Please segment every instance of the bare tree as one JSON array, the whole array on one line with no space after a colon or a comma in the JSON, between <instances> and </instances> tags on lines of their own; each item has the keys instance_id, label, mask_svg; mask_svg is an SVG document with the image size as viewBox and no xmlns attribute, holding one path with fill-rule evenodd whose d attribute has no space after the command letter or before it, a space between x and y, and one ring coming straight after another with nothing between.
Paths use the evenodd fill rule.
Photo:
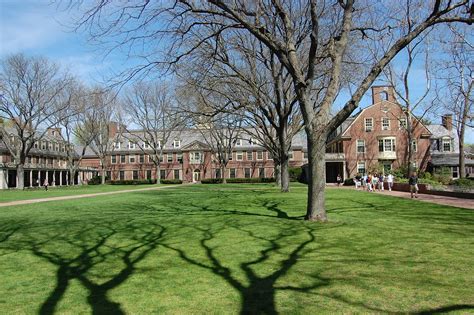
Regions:
<instances>
[{"instance_id":1,"label":"bare tree","mask_svg":"<svg viewBox=\"0 0 474 315\"><path fill-rule=\"evenodd\" d=\"M71 77L61 71L58 65L42 57L28 57L22 54L16 54L8 57L2 61L0 79L0 118L6 120L0 126L0 139L6 146L12 157L12 161L16 168L18 189L24 189L24 167L26 159L30 151L44 136L49 128L59 123L62 119L58 113L63 112L69 106L69 102L63 102L61 95L71 81Z\"/></svg>"},{"instance_id":2,"label":"bare tree","mask_svg":"<svg viewBox=\"0 0 474 315\"><path fill-rule=\"evenodd\" d=\"M449 36L441 42L444 50L444 57L442 62L440 63L441 69L439 76L442 82L443 91L439 91L442 95L439 97L445 108L453 112L454 116L454 122L458 139L459 151L459 174L461 178L466 177L465 160L465 137L466 127L473 128L474 110L473 106L474 98L474 45L469 36L471 29L458 27L450 27Z\"/></svg>"},{"instance_id":3,"label":"bare tree","mask_svg":"<svg viewBox=\"0 0 474 315\"><path fill-rule=\"evenodd\" d=\"M150 161L154 164L155 168L157 184L160 184L160 163L163 158L163 151L165 146L173 135L184 127L184 120L181 115L176 109L176 102L172 93L169 87L163 84L149 83L141 82L134 85L132 89L128 91L125 98L124 111L130 120L130 124L138 126L139 130L132 131L128 130L122 134L125 137L130 141L135 141L142 152L149 155Z\"/></svg>"},{"instance_id":4,"label":"bare tree","mask_svg":"<svg viewBox=\"0 0 474 315\"><path fill-rule=\"evenodd\" d=\"M91 138L90 145L91 150L98 156L100 165L101 177L101 184L105 184L106 171L109 163L109 156L114 151L116 142L118 141L120 132L120 125L114 121L117 116L117 108L118 110L116 95L108 90L104 90L99 88L95 88L90 95L90 106L86 113L84 123L84 138L89 133Z\"/></svg>"},{"instance_id":5,"label":"bare tree","mask_svg":"<svg viewBox=\"0 0 474 315\"><path fill-rule=\"evenodd\" d=\"M324 1L311 0L305 1L232 1L214 0L207 2L183 0L173 2L169 5L152 2L108 5L108 1L103 0L87 9L78 25L87 27L93 37L98 38L112 37L119 39L118 46L122 47L126 45L131 48L130 53L142 57L145 62L124 74L123 81L136 76L145 76L161 65L169 66L187 60L193 63L193 54L203 43L214 42L225 32L241 32L255 38L275 55L290 75L304 121L308 144L309 162L309 181L306 220L327 221L325 207L325 151L328 134L344 122L358 106L361 99L389 62L404 48L427 29L441 23L463 22L471 24L474 20L474 8L469 0L446 1L438 0L431 2L419 0L407 0L403 3L362 1L356 4L354 0ZM330 115L334 103L342 88L342 73L348 64L363 64L365 69L351 88L348 99L334 115ZM373 33L391 38L375 58L367 58L367 46L374 43ZM409 13L416 11L419 18L414 21L411 31L406 31L403 26L408 20L399 17L405 6L412 8ZM147 51L150 40L170 43L165 58L156 55L156 46Z\"/></svg>"}]
</instances>

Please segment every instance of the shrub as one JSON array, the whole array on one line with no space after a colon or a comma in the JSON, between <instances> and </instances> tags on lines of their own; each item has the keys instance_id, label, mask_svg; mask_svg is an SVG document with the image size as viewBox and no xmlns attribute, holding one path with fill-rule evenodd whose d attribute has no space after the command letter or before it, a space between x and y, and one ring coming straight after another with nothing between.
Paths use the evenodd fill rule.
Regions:
<instances>
[{"instance_id":1,"label":"shrub","mask_svg":"<svg viewBox=\"0 0 474 315\"><path fill-rule=\"evenodd\" d=\"M160 182L162 184L182 184L182 180L176 179L161 179Z\"/></svg>"},{"instance_id":2,"label":"shrub","mask_svg":"<svg viewBox=\"0 0 474 315\"><path fill-rule=\"evenodd\" d=\"M291 182L301 181L300 180L302 175L302 171L301 167L296 167L294 168L289 168L289 177Z\"/></svg>"},{"instance_id":3,"label":"shrub","mask_svg":"<svg viewBox=\"0 0 474 315\"><path fill-rule=\"evenodd\" d=\"M227 183L268 183L275 182L275 179L273 178L229 178L228 180L227 178Z\"/></svg>"},{"instance_id":4,"label":"shrub","mask_svg":"<svg viewBox=\"0 0 474 315\"><path fill-rule=\"evenodd\" d=\"M102 177L100 176L96 176L92 177L88 182L88 185L100 185L101 183L101 181ZM108 179L106 176L105 180L108 181Z\"/></svg>"},{"instance_id":5,"label":"shrub","mask_svg":"<svg viewBox=\"0 0 474 315\"><path fill-rule=\"evenodd\" d=\"M451 182L452 178L452 174L451 169L447 167L443 167L443 168L437 170L433 176L433 180L434 180L445 185L447 185Z\"/></svg>"},{"instance_id":6,"label":"shrub","mask_svg":"<svg viewBox=\"0 0 474 315\"><path fill-rule=\"evenodd\" d=\"M146 179L144 180L120 180L110 181L110 184L113 185L136 185L151 184L155 184L156 182L156 180L152 179Z\"/></svg>"},{"instance_id":7,"label":"shrub","mask_svg":"<svg viewBox=\"0 0 474 315\"><path fill-rule=\"evenodd\" d=\"M203 184L219 184L223 182L223 179L221 178L212 178L208 179L202 179L201 182Z\"/></svg>"},{"instance_id":8,"label":"shrub","mask_svg":"<svg viewBox=\"0 0 474 315\"><path fill-rule=\"evenodd\" d=\"M353 178L347 178L346 180L345 178L343 185L346 186L351 186L355 185Z\"/></svg>"},{"instance_id":9,"label":"shrub","mask_svg":"<svg viewBox=\"0 0 474 315\"><path fill-rule=\"evenodd\" d=\"M466 178L459 178L461 179L457 179L453 181L452 180L452 184L456 186L470 188L474 188L474 180L473 180Z\"/></svg>"}]
</instances>

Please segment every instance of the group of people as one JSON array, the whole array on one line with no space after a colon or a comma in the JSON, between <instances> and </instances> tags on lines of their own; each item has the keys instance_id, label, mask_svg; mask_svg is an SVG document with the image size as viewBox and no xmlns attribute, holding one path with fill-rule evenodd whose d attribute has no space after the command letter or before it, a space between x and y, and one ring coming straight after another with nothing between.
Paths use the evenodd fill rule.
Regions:
<instances>
[{"instance_id":1,"label":"group of people","mask_svg":"<svg viewBox=\"0 0 474 315\"><path fill-rule=\"evenodd\" d=\"M387 175L375 173L369 173L362 176L358 173L353 179L356 189L360 188L365 189L370 192L374 192L376 190L380 191L384 191L384 183L387 183L387 187L389 191L392 191L394 180L393 174L389 173ZM409 178L409 184L410 188L411 198L418 198L418 180L417 173L413 172Z\"/></svg>"},{"instance_id":2,"label":"group of people","mask_svg":"<svg viewBox=\"0 0 474 315\"><path fill-rule=\"evenodd\" d=\"M391 192L393 185L394 177L390 172L386 177L384 174L371 173L362 175L358 174L353 178L355 185L356 189L360 188L367 189L367 191L372 192L376 190L384 191L384 183L387 182L387 187Z\"/></svg>"}]
</instances>

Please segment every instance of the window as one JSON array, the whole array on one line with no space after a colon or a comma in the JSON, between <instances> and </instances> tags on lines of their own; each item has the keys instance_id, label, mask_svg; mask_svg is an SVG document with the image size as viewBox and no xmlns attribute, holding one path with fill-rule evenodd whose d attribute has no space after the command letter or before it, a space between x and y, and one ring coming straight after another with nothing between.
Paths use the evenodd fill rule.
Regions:
<instances>
[{"instance_id":1,"label":"window","mask_svg":"<svg viewBox=\"0 0 474 315\"><path fill-rule=\"evenodd\" d=\"M129 163L135 163L136 158L135 155L130 155L129 158Z\"/></svg>"},{"instance_id":2,"label":"window","mask_svg":"<svg viewBox=\"0 0 474 315\"><path fill-rule=\"evenodd\" d=\"M381 100L386 101L388 100L388 93L385 91L383 91L379 93L380 97Z\"/></svg>"},{"instance_id":3,"label":"window","mask_svg":"<svg viewBox=\"0 0 474 315\"><path fill-rule=\"evenodd\" d=\"M238 146L242 146L242 140L241 139L237 139L235 142L235 145Z\"/></svg>"},{"instance_id":4,"label":"window","mask_svg":"<svg viewBox=\"0 0 474 315\"><path fill-rule=\"evenodd\" d=\"M245 178L250 178L250 173L251 175L250 170L250 168L245 168L244 170L244 174Z\"/></svg>"},{"instance_id":5,"label":"window","mask_svg":"<svg viewBox=\"0 0 474 315\"><path fill-rule=\"evenodd\" d=\"M132 177L133 175L133 180L137 180L138 178L138 171L137 170L133 170Z\"/></svg>"},{"instance_id":6,"label":"window","mask_svg":"<svg viewBox=\"0 0 474 315\"><path fill-rule=\"evenodd\" d=\"M113 145L113 146L115 150L119 150L121 146L121 143L119 142L115 142Z\"/></svg>"},{"instance_id":7,"label":"window","mask_svg":"<svg viewBox=\"0 0 474 315\"><path fill-rule=\"evenodd\" d=\"M175 171L174 169L174 179L180 179L180 173L179 175L180 171L176 169Z\"/></svg>"},{"instance_id":8,"label":"window","mask_svg":"<svg viewBox=\"0 0 474 315\"><path fill-rule=\"evenodd\" d=\"M181 153L177 153L177 154L176 158L179 163L182 163L183 161L183 154Z\"/></svg>"},{"instance_id":9,"label":"window","mask_svg":"<svg viewBox=\"0 0 474 315\"><path fill-rule=\"evenodd\" d=\"M231 178L236 178L236 169L232 168L229 170L230 179Z\"/></svg>"},{"instance_id":10,"label":"window","mask_svg":"<svg viewBox=\"0 0 474 315\"><path fill-rule=\"evenodd\" d=\"M303 157L304 159L308 159L308 152L306 151L304 152L303 153Z\"/></svg>"},{"instance_id":11,"label":"window","mask_svg":"<svg viewBox=\"0 0 474 315\"><path fill-rule=\"evenodd\" d=\"M249 161L253 160L253 152L251 151L247 151L246 153L247 157L248 162Z\"/></svg>"},{"instance_id":12,"label":"window","mask_svg":"<svg viewBox=\"0 0 474 315\"><path fill-rule=\"evenodd\" d=\"M166 171L164 170L160 170L160 177L161 179L165 179L166 177Z\"/></svg>"},{"instance_id":13,"label":"window","mask_svg":"<svg viewBox=\"0 0 474 315\"><path fill-rule=\"evenodd\" d=\"M215 178L221 178L221 169L215 169Z\"/></svg>"},{"instance_id":14,"label":"window","mask_svg":"<svg viewBox=\"0 0 474 315\"><path fill-rule=\"evenodd\" d=\"M168 153L167 156L167 162L169 163L173 162L173 153Z\"/></svg>"},{"instance_id":15,"label":"window","mask_svg":"<svg viewBox=\"0 0 474 315\"><path fill-rule=\"evenodd\" d=\"M243 160L243 152L239 151L237 151L236 154L236 160L240 161Z\"/></svg>"},{"instance_id":16,"label":"window","mask_svg":"<svg viewBox=\"0 0 474 315\"><path fill-rule=\"evenodd\" d=\"M365 153L365 140L357 140L357 145L356 143L357 149L357 153Z\"/></svg>"},{"instance_id":17,"label":"window","mask_svg":"<svg viewBox=\"0 0 474 315\"><path fill-rule=\"evenodd\" d=\"M271 152L267 152L266 150L267 154L267 159L269 160L273 160L273 154L272 156Z\"/></svg>"},{"instance_id":18,"label":"window","mask_svg":"<svg viewBox=\"0 0 474 315\"><path fill-rule=\"evenodd\" d=\"M384 174L385 174L389 173L392 169L392 162L390 161L385 161L383 162L383 166Z\"/></svg>"},{"instance_id":19,"label":"window","mask_svg":"<svg viewBox=\"0 0 474 315\"><path fill-rule=\"evenodd\" d=\"M393 138L385 138L383 139L379 139L379 152L394 152L395 150L395 139Z\"/></svg>"},{"instance_id":20,"label":"window","mask_svg":"<svg viewBox=\"0 0 474 315\"><path fill-rule=\"evenodd\" d=\"M406 130L407 126L407 119L403 117L401 118L399 118L399 125L400 129L405 128Z\"/></svg>"},{"instance_id":21,"label":"window","mask_svg":"<svg viewBox=\"0 0 474 315\"><path fill-rule=\"evenodd\" d=\"M190 162L193 163L198 163L202 162L202 156L201 152L191 152L190 155Z\"/></svg>"},{"instance_id":22,"label":"window","mask_svg":"<svg viewBox=\"0 0 474 315\"><path fill-rule=\"evenodd\" d=\"M264 178L265 176L265 169L263 168L259 168L259 176L260 178Z\"/></svg>"},{"instance_id":23,"label":"window","mask_svg":"<svg viewBox=\"0 0 474 315\"><path fill-rule=\"evenodd\" d=\"M117 159L116 155L112 155L111 158L111 162L112 164L116 164L117 160Z\"/></svg>"},{"instance_id":24,"label":"window","mask_svg":"<svg viewBox=\"0 0 474 315\"><path fill-rule=\"evenodd\" d=\"M146 173L146 177L147 179L151 179L152 173L152 171L151 170L147 170Z\"/></svg>"},{"instance_id":25,"label":"window","mask_svg":"<svg viewBox=\"0 0 474 315\"><path fill-rule=\"evenodd\" d=\"M121 164L125 163L126 157L125 155L121 155L120 158L120 163L123 163Z\"/></svg>"},{"instance_id":26,"label":"window","mask_svg":"<svg viewBox=\"0 0 474 315\"><path fill-rule=\"evenodd\" d=\"M257 151L257 160L263 160L263 151Z\"/></svg>"},{"instance_id":27,"label":"window","mask_svg":"<svg viewBox=\"0 0 474 315\"><path fill-rule=\"evenodd\" d=\"M459 177L458 166L453 166L452 169L452 176L453 178L457 178Z\"/></svg>"},{"instance_id":28,"label":"window","mask_svg":"<svg viewBox=\"0 0 474 315\"><path fill-rule=\"evenodd\" d=\"M148 143L144 142L143 143L143 149L149 149L150 147L150 145Z\"/></svg>"},{"instance_id":29,"label":"window","mask_svg":"<svg viewBox=\"0 0 474 315\"><path fill-rule=\"evenodd\" d=\"M294 156L293 152L291 149L288 153L289 160L293 160Z\"/></svg>"},{"instance_id":30,"label":"window","mask_svg":"<svg viewBox=\"0 0 474 315\"><path fill-rule=\"evenodd\" d=\"M106 171L106 180L111 180L111 171Z\"/></svg>"},{"instance_id":31,"label":"window","mask_svg":"<svg viewBox=\"0 0 474 315\"><path fill-rule=\"evenodd\" d=\"M160 164L161 163L165 160L164 159L163 155L160 155L159 160Z\"/></svg>"},{"instance_id":32,"label":"window","mask_svg":"<svg viewBox=\"0 0 474 315\"><path fill-rule=\"evenodd\" d=\"M412 144L411 148L413 152L417 152L417 140L415 139L412 140Z\"/></svg>"},{"instance_id":33,"label":"window","mask_svg":"<svg viewBox=\"0 0 474 315\"><path fill-rule=\"evenodd\" d=\"M382 130L390 130L390 121L388 117L383 117L382 120Z\"/></svg>"},{"instance_id":34,"label":"window","mask_svg":"<svg viewBox=\"0 0 474 315\"><path fill-rule=\"evenodd\" d=\"M174 140L173 145L174 148L179 148L181 144L181 141L179 140Z\"/></svg>"},{"instance_id":35,"label":"window","mask_svg":"<svg viewBox=\"0 0 474 315\"><path fill-rule=\"evenodd\" d=\"M362 175L366 173L366 169L365 162L358 162L357 165L357 172Z\"/></svg>"},{"instance_id":36,"label":"window","mask_svg":"<svg viewBox=\"0 0 474 315\"><path fill-rule=\"evenodd\" d=\"M451 139L449 138L444 138L442 139L442 143L443 151L446 152L451 152Z\"/></svg>"},{"instance_id":37,"label":"window","mask_svg":"<svg viewBox=\"0 0 474 315\"><path fill-rule=\"evenodd\" d=\"M129 142L128 145L128 149L135 149L136 145L134 142Z\"/></svg>"},{"instance_id":38,"label":"window","mask_svg":"<svg viewBox=\"0 0 474 315\"><path fill-rule=\"evenodd\" d=\"M231 161L233 160L233 153L231 152L228 157L228 160Z\"/></svg>"},{"instance_id":39,"label":"window","mask_svg":"<svg viewBox=\"0 0 474 315\"><path fill-rule=\"evenodd\" d=\"M365 118L365 131L368 132L372 131L373 129L373 118Z\"/></svg>"},{"instance_id":40,"label":"window","mask_svg":"<svg viewBox=\"0 0 474 315\"><path fill-rule=\"evenodd\" d=\"M144 160L144 154L140 154L139 158L139 162L142 163L144 163L145 158Z\"/></svg>"},{"instance_id":41,"label":"window","mask_svg":"<svg viewBox=\"0 0 474 315\"><path fill-rule=\"evenodd\" d=\"M124 180L125 178L125 176L124 171L119 171L119 180Z\"/></svg>"}]
</instances>

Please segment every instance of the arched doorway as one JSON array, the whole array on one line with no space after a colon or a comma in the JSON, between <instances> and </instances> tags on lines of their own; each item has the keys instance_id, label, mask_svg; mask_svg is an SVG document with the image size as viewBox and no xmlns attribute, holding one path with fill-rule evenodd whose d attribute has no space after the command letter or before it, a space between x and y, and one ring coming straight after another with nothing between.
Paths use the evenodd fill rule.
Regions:
<instances>
[{"instance_id":1,"label":"arched doorway","mask_svg":"<svg viewBox=\"0 0 474 315\"><path fill-rule=\"evenodd\" d=\"M193 182L199 182L201 180L201 176L200 171L201 170L197 169L193 171Z\"/></svg>"}]
</instances>

